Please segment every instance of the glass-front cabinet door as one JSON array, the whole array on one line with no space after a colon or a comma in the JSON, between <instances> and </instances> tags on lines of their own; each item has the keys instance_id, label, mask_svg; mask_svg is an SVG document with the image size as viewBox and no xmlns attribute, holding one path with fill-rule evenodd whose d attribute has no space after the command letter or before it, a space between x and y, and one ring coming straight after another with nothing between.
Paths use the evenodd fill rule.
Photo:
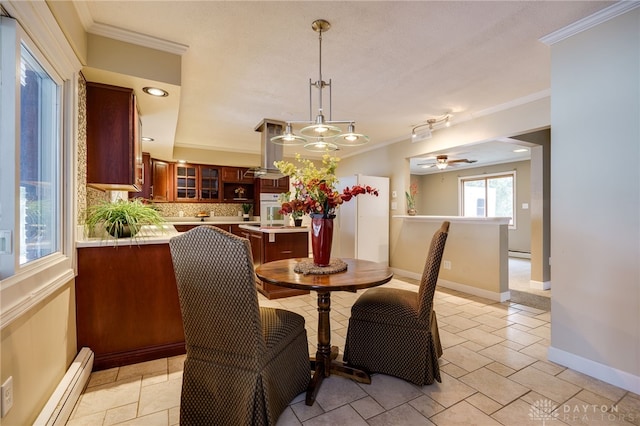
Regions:
<instances>
[{"instance_id":1,"label":"glass-front cabinet door","mask_svg":"<svg viewBox=\"0 0 640 426\"><path fill-rule=\"evenodd\" d=\"M220 171L218 167L200 166L200 198L204 201L209 201L218 200L220 197Z\"/></svg>"},{"instance_id":2,"label":"glass-front cabinet door","mask_svg":"<svg viewBox=\"0 0 640 426\"><path fill-rule=\"evenodd\" d=\"M198 186L197 188L198 178L197 174L198 168L195 166L184 164L178 164L175 169L177 174L175 175L176 181L176 200L185 201L198 201Z\"/></svg>"}]
</instances>

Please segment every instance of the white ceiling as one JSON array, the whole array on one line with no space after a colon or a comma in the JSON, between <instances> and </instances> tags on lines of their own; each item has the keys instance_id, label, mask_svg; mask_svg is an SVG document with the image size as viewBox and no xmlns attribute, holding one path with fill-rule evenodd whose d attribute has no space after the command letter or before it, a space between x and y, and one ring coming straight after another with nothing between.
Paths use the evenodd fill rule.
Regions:
<instances>
[{"instance_id":1,"label":"white ceiling","mask_svg":"<svg viewBox=\"0 0 640 426\"><path fill-rule=\"evenodd\" d=\"M449 112L454 114L452 124L466 120L480 111L550 90L550 50L538 39L614 3L603 1L373 1L279 1L89 1L76 3L89 33L97 26L109 26L188 46L182 58L182 83L166 100L166 112L161 104L155 105L150 115L140 100L144 134L155 138L155 142L143 144L144 150L152 153L176 146L259 154L261 136L253 130L263 118L283 120L307 120L309 116L309 80L318 81L318 37L310 25L319 17L328 20L333 27L323 35L322 70L324 81L332 80L333 98L333 120L356 120L356 130L370 136L372 146L408 139L413 126ZM477 159L475 166L497 161L498 152L512 151L511 143L495 142L464 147L465 153L446 152L453 158ZM350 155L360 148L345 148L341 155Z\"/></svg>"}]
</instances>

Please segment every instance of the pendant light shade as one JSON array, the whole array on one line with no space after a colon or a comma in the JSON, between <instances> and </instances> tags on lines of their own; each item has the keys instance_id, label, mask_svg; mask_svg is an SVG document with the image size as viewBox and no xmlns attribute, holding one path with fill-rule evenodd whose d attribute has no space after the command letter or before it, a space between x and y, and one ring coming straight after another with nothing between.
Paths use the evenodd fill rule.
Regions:
<instances>
[{"instance_id":1,"label":"pendant light shade","mask_svg":"<svg viewBox=\"0 0 640 426\"><path fill-rule=\"evenodd\" d=\"M363 134L355 133L355 124L354 120L338 121L331 120L331 80L325 82L322 78L322 33L328 31L331 25L327 20L319 19L312 23L312 29L319 34L319 79L314 82L309 79L309 121L290 121L286 123L284 134L270 138L272 143L288 146L304 144L305 149L316 152L323 152L329 150L337 150L339 146L355 146L362 145L368 142L369 138ZM329 88L329 120L325 119L323 112L323 92L324 88ZM318 113L314 121L312 112L313 88L318 89ZM300 130L301 137L292 132L292 123L308 124ZM348 125L348 131L344 132L337 124Z\"/></svg>"}]
</instances>

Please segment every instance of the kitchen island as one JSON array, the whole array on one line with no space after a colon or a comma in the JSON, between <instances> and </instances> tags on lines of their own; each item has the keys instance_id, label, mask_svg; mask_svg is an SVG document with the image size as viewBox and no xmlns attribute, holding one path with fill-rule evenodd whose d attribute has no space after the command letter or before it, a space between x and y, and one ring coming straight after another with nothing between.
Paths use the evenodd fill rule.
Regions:
<instances>
[{"instance_id":1,"label":"kitchen island","mask_svg":"<svg viewBox=\"0 0 640 426\"><path fill-rule=\"evenodd\" d=\"M76 242L77 254L77 276L75 281L76 303L77 348L88 347L94 352L94 371L161 358L185 353L184 333L172 261L168 243L170 238L179 234L172 225L167 224L162 230L151 227L144 227L138 239L122 238L116 241L97 238L82 239ZM201 224L212 225L228 230L230 225L239 226L241 219L198 222L194 226Z\"/></svg>"},{"instance_id":2,"label":"kitchen island","mask_svg":"<svg viewBox=\"0 0 640 426\"><path fill-rule=\"evenodd\" d=\"M254 267L273 261L291 258L308 257L309 253L309 239L308 234L311 228L305 227L277 226L266 226L243 224L239 226L242 235L250 241L252 251ZM308 294L309 290L299 290L266 283L256 277L256 285L259 292L269 299L273 299L304 294Z\"/></svg>"},{"instance_id":3,"label":"kitchen island","mask_svg":"<svg viewBox=\"0 0 640 426\"><path fill-rule=\"evenodd\" d=\"M212 225L246 238L251 242L253 256L256 266L264 262L292 257L308 257L308 228L270 227L261 228L258 221L245 221L232 219L206 218L204 222L186 218L182 220L169 222L161 229L153 227L144 227L137 239L121 238L116 241L98 238L83 239L76 242L77 254L77 276L75 282L76 300L77 348L88 347L94 352L94 371L177 355L185 353L183 325L169 245L169 240L180 233L177 229L186 230L201 225ZM288 289L256 282L257 289L268 298L285 297L309 292Z\"/></svg>"}]
</instances>

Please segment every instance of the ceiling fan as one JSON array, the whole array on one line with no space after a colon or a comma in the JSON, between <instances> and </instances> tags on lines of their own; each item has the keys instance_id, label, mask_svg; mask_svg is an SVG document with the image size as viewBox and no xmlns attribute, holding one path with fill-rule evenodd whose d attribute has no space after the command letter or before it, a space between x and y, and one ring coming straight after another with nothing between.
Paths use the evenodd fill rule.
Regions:
<instances>
[{"instance_id":1,"label":"ceiling fan","mask_svg":"<svg viewBox=\"0 0 640 426\"><path fill-rule=\"evenodd\" d=\"M467 163L469 164L474 163L478 160L460 159L455 159L449 160L447 155L439 155L435 157L436 163L419 163L418 166L425 168L436 167L441 170L445 169L449 166L455 166L461 163Z\"/></svg>"}]
</instances>

